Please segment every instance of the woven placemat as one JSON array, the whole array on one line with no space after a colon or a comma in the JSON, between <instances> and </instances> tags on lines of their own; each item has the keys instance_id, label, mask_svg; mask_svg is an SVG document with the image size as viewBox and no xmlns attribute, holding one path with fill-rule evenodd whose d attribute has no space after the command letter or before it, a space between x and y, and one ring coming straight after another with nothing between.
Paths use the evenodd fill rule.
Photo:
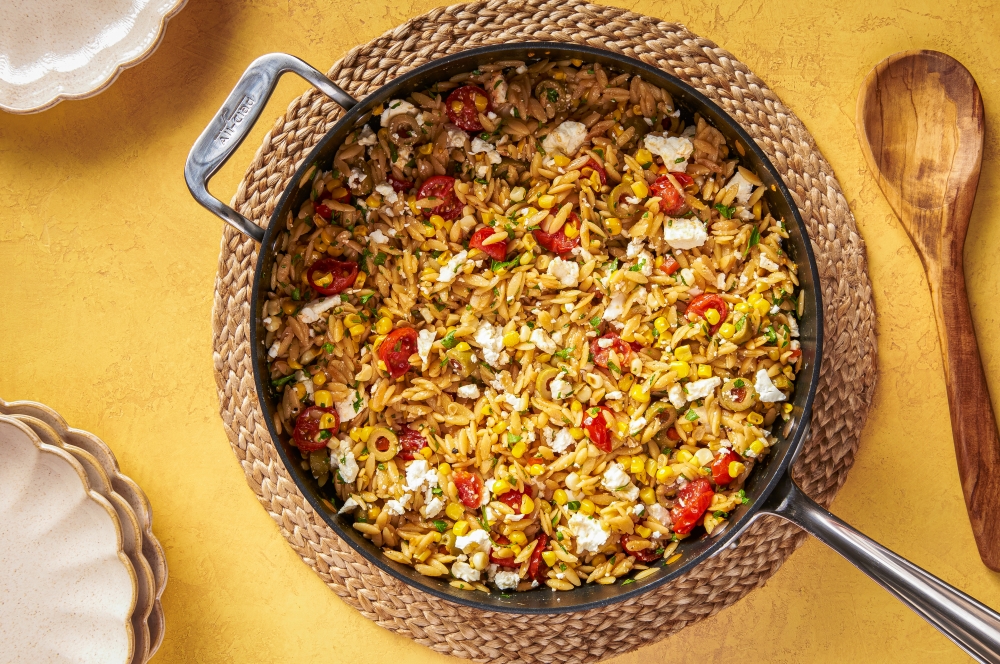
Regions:
<instances>
[{"instance_id":1,"label":"woven placemat","mask_svg":"<svg viewBox=\"0 0 1000 664\"><path fill-rule=\"evenodd\" d=\"M472 47L517 41L559 41L586 44L625 54L662 69L692 84L738 120L774 162L802 212L819 263L827 333L810 437L794 470L802 488L818 501L828 506L852 463L875 380L874 311L863 242L834 174L803 125L749 69L727 52L680 25L578 0L530 0L515 2L494 1L438 8L354 49L332 67L328 75L359 99L389 80L431 60ZM610 618L606 609L523 619L515 615L472 611L415 590L378 571L350 548L315 514L289 477L268 434L254 390L250 342L250 291L258 247L227 226L223 236L213 315L214 358L222 415L228 436L253 490L296 552L346 602L378 624L443 653L481 661L590 662L654 642L718 611L764 583L804 538L804 534L778 518L766 517L750 528L735 548L726 551L671 583L615 607ZM313 88L295 100L265 138L234 199L234 206L256 223L265 225L295 168L341 115L341 109Z\"/></svg>"}]
</instances>

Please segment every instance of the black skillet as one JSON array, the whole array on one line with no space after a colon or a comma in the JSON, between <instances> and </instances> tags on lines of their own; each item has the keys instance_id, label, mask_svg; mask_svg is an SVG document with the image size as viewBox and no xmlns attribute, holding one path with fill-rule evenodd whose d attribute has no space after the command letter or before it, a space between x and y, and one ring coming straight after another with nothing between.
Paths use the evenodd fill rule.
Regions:
<instances>
[{"instance_id":1,"label":"black skillet","mask_svg":"<svg viewBox=\"0 0 1000 664\"><path fill-rule=\"evenodd\" d=\"M191 194L205 207L261 245L253 281L251 341L256 389L268 428L288 472L316 512L348 543L375 566L401 581L443 599L483 610L530 614L560 613L606 606L649 591L680 576L733 544L758 516L771 514L793 522L834 549L978 660L1000 664L1000 615L852 529L806 496L791 479L789 469L807 438L811 406L818 384L823 335L819 279L815 260L801 217L777 170L743 128L703 94L676 78L635 59L596 48L567 44L537 42L504 44L473 49L436 60L392 80L359 102L352 98L321 73L295 57L284 54L265 55L253 62L191 151L184 173ZM750 501L732 513L728 527L719 535L685 539L677 550L683 556L657 574L627 585L586 585L569 592L534 591L510 594L469 592L452 588L445 580L423 576L410 567L392 562L350 525L350 520L328 510L320 501L324 494L309 471L301 469L299 452L273 426L277 395L269 384L261 313L273 264L279 221L309 198L309 186L299 187L303 175L314 163L328 166L345 136L366 120L376 105L485 64L501 60L575 59L598 62L613 70L641 75L646 81L668 90L685 113L700 113L726 136L728 142L744 147L744 163L774 189L765 194L772 214L789 222L788 254L804 268L798 276L805 296L800 341L805 363L797 378L791 419L778 431L778 441L764 464L757 466L744 487ZM345 109L346 113L302 162L264 229L209 194L206 184L247 136L282 73L297 73Z\"/></svg>"}]
</instances>

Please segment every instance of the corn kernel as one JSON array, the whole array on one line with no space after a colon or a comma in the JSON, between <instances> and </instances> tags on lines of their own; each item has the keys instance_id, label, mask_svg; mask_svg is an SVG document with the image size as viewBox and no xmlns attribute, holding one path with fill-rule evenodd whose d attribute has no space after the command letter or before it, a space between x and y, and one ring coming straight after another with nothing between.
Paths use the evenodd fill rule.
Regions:
<instances>
[{"instance_id":1,"label":"corn kernel","mask_svg":"<svg viewBox=\"0 0 1000 664\"><path fill-rule=\"evenodd\" d=\"M747 421L754 425L760 425L763 421L763 416L756 412L752 412L747 415Z\"/></svg>"},{"instance_id":2,"label":"corn kernel","mask_svg":"<svg viewBox=\"0 0 1000 664\"><path fill-rule=\"evenodd\" d=\"M690 365L685 362L672 362L668 365L670 370L676 373L678 378L684 378L688 377L690 370Z\"/></svg>"},{"instance_id":3,"label":"corn kernel","mask_svg":"<svg viewBox=\"0 0 1000 664\"><path fill-rule=\"evenodd\" d=\"M634 400L641 403L647 403L650 399L650 395L643 384L634 384L629 392L629 396Z\"/></svg>"},{"instance_id":4,"label":"corn kernel","mask_svg":"<svg viewBox=\"0 0 1000 664\"><path fill-rule=\"evenodd\" d=\"M719 333L724 339L729 339L733 337L735 333L735 328L731 323L725 323L720 326Z\"/></svg>"},{"instance_id":5,"label":"corn kernel","mask_svg":"<svg viewBox=\"0 0 1000 664\"><path fill-rule=\"evenodd\" d=\"M654 319L654 328L662 334L669 328L669 323L665 317L661 316Z\"/></svg>"},{"instance_id":6,"label":"corn kernel","mask_svg":"<svg viewBox=\"0 0 1000 664\"><path fill-rule=\"evenodd\" d=\"M563 231L567 238L576 238L579 234L579 229L573 224L566 223L563 227Z\"/></svg>"},{"instance_id":7,"label":"corn kernel","mask_svg":"<svg viewBox=\"0 0 1000 664\"><path fill-rule=\"evenodd\" d=\"M493 493L498 496L510 491L512 487L508 481L503 479L495 481L493 485Z\"/></svg>"},{"instance_id":8,"label":"corn kernel","mask_svg":"<svg viewBox=\"0 0 1000 664\"><path fill-rule=\"evenodd\" d=\"M792 403L786 403L782 405L782 409L784 413L789 414L791 413L794 407Z\"/></svg>"},{"instance_id":9,"label":"corn kernel","mask_svg":"<svg viewBox=\"0 0 1000 664\"><path fill-rule=\"evenodd\" d=\"M649 527L641 526L636 526L635 530L637 534L644 538L648 538L652 533L652 531Z\"/></svg>"},{"instance_id":10,"label":"corn kernel","mask_svg":"<svg viewBox=\"0 0 1000 664\"><path fill-rule=\"evenodd\" d=\"M501 421L492 427L492 431L498 435L504 432L507 428L507 421Z\"/></svg>"},{"instance_id":11,"label":"corn kernel","mask_svg":"<svg viewBox=\"0 0 1000 664\"><path fill-rule=\"evenodd\" d=\"M419 152L424 155L430 155L433 150L433 143L425 143L418 148Z\"/></svg>"},{"instance_id":12,"label":"corn kernel","mask_svg":"<svg viewBox=\"0 0 1000 664\"><path fill-rule=\"evenodd\" d=\"M674 350L674 356L676 360L683 362L688 362L692 359L693 355L691 350L689 346L680 346Z\"/></svg>"},{"instance_id":13,"label":"corn kernel","mask_svg":"<svg viewBox=\"0 0 1000 664\"><path fill-rule=\"evenodd\" d=\"M388 372L388 368L383 360L379 360L377 363L377 367L380 371L384 372Z\"/></svg>"},{"instance_id":14,"label":"corn kernel","mask_svg":"<svg viewBox=\"0 0 1000 664\"><path fill-rule=\"evenodd\" d=\"M622 229L621 222L618 218L611 217L605 220L605 225L608 230L612 235L616 235L620 234Z\"/></svg>"},{"instance_id":15,"label":"corn kernel","mask_svg":"<svg viewBox=\"0 0 1000 664\"><path fill-rule=\"evenodd\" d=\"M555 552L551 551L544 551L542 554L542 558L546 565L550 567L554 566L557 560Z\"/></svg>"},{"instance_id":16,"label":"corn kernel","mask_svg":"<svg viewBox=\"0 0 1000 664\"><path fill-rule=\"evenodd\" d=\"M641 456L637 456L631 458L630 462L627 467L632 474L636 474L644 472L645 468L645 464L644 460Z\"/></svg>"},{"instance_id":17,"label":"corn kernel","mask_svg":"<svg viewBox=\"0 0 1000 664\"><path fill-rule=\"evenodd\" d=\"M583 406L581 402L577 399L573 399L570 404L571 411L575 413L582 412Z\"/></svg>"},{"instance_id":18,"label":"corn kernel","mask_svg":"<svg viewBox=\"0 0 1000 664\"><path fill-rule=\"evenodd\" d=\"M556 70L552 72L552 77L557 80L563 80L565 77L565 73L559 70Z\"/></svg>"},{"instance_id":19,"label":"corn kernel","mask_svg":"<svg viewBox=\"0 0 1000 664\"><path fill-rule=\"evenodd\" d=\"M746 467L743 463L736 461L731 461L728 467L728 472L731 477L735 478L742 474L745 471Z\"/></svg>"},{"instance_id":20,"label":"corn kernel","mask_svg":"<svg viewBox=\"0 0 1000 664\"><path fill-rule=\"evenodd\" d=\"M656 502L656 498L655 491L650 487L644 487L640 492L639 496L643 503L650 505Z\"/></svg>"},{"instance_id":21,"label":"corn kernel","mask_svg":"<svg viewBox=\"0 0 1000 664\"><path fill-rule=\"evenodd\" d=\"M524 235L521 239L522 245L526 252L532 251L537 245L537 243L534 238L532 234L529 233ZM532 258L527 254L524 255L529 259Z\"/></svg>"},{"instance_id":22,"label":"corn kernel","mask_svg":"<svg viewBox=\"0 0 1000 664\"><path fill-rule=\"evenodd\" d=\"M432 449L428 446L421 449L419 454L426 459L429 459L434 453Z\"/></svg>"},{"instance_id":23,"label":"corn kernel","mask_svg":"<svg viewBox=\"0 0 1000 664\"><path fill-rule=\"evenodd\" d=\"M539 476L545 473L545 466L541 464L531 464L527 469L530 475L535 476Z\"/></svg>"},{"instance_id":24,"label":"corn kernel","mask_svg":"<svg viewBox=\"0 0 1000 664\"><path fill-rule=\"evenodd\" d=\"M359 288L363 287L367 278L367 274L364 272L360 272L357 276L354 283L354 288Z\"/></svg>"},{"instance_id":25,"label":"corn kernel","mask_svg":"<svg viewBox=\"0 0 1000 664\"><path fill-rule=\"evenodd\" d=\"M466 352L471 350L471 346L466 342L462 341L455 346L455 350L462 352Z\"/></svg>"},{"instance_id":26,"label":"corn kernel","mask_svg":"<svg viewBox=\"0 0 1000 664\"><path fill-rule=\"evenodd\" d=\"M635 157L636 161L645 168L651 165L653 161L652 155L650 151L644 148L640 148L642 149L637 150Z\"/></svg>"},{"instance_id":27,"label":"corn kernel","mask_svg":"<svg viewBox=\"0 0 1000 664\"><path fill-rule=\"evenodd\" d=\"M772 348L767 351L768 358L774 361L778 361L780 356L780 351L776 348Z\"/></svg>"},{"instance_id":28,"label":"corn kernel","mask_svg":"<svg viewBox=\"0 0 1000 664\"><path fill-rule=\"evenodd\" d=\"M588 516L594 514L596 507L592 501L588 499L581 500L579 512L584 515Z\"/></svg>"},{"instance_id":29,"label":"corn kernel","mask_svg":"<svg viewBox=\"0 0 1000 664\"><path fill-rule=\"evenodd\" d=\"M378 104L372 111L373 116L377 116L381 115L384 111L384 105L382 104Z\"/></svg>"},{"instance_id":30,"label":"corn kernel","mask_svg":"<svg viewBox=\"0 0 1000 664\"><path fill-rule=\"evenodd\" d=\"M568 157L558 154L553 157L556 166L563 168L567 166L572 162Z\"/></svg>"},{"instance_id":31,"label":"corn kernel","mask_svg":"<svg viewBox=\"0 0 1000 664\"><path fill-rule=\"evenodd\" d=\"M718 324L721 319L719 311L715 309L707 309L704 315L706 320L712 325Z\"/></svg>"},{"instance_id":32,"label":"corn kernel","mask_svg":"<svg viewBox=\"0 0 1000 664\"><path fill-rule=\"evenodd\" d=\"M420 232L426 237L430 238L435 236L436 230L434 226L425 224L421 226Z\"/></svg>"},{"instance_id":33,"label":"corn kernel","mask_svg":"<svg viewBox=\"0 0 1000 664\"><path fill-rule=\"evenodd\" d=\"M668 480L673 476L673 472L669 465L661 468L657 469L656 474L656 480L659 482L664 483Z\"/></svg>"},{"instance_id":34,"label":"corn kernel","mask_svg":"<svg viewBox=\"0 0 1000 664\"><path fill-rule=\"evenodd\" d=\"M703 364L699 364L697 370L697 374L699 378L708 378L712 377L713 373L713 368L709 365Z\"/></svg>"},{"instance_id":35,"label":"corn kernel","mask_svg":"<svg viewBox=\"0 0 1000 664\"><path fill-rule=\"evenodd\" d=\"M352 337L359 337L363 334L365 330L365 326L362 324L357 324L359 325L354 325L349 328L349 332Z\"/></svg>"},{"instance_id":36,"label":"corn kernel","mask_svg":"<svg viewBox=\"0 0 1000 664\"><path fill-rule=\"evenodd\" d=\"M561 506L567 504L568 500L568 496L565 490L561 489L556 489L553 495L553 499L556 504Z\"/></svg>"},{"instance_id":37,"label":"corn kernel","mask_svg":"<svg viewBox=\"0 0 1000 664\"><path fill-rule=\"evenodd\" d=\"M312 377L313 384L317 386L322 386L326 381L326 375L321 371L313 376Z\"/></svg>"},{"instance_id":38,"label":"corn kernel","mask_svg":"<svg viewBox=\"0 0 1000 664\"><path fill-rule=\"evenodd\" d=\"M748 304L743 302L739 302L735 307L736 311L744 314L748 314L752 312L752 307Z\"/></svg>"},{"instance_id":39,"label":"corn kernel","mask_svg":"<svg viewBox=\"0 0 1000 664\"><path fill-rule=\"evenodd\" d=\"M635 182L631 184L631 188L636 197L640 199L644 199L648 195L649 191L648 187L645 181L640 180Z\"/></svg>"},{"instance_id":40,"label":"corn kernel","mask_svg":"<svg viewBox=\"0 0 1000 664\"><path fill-rule=\"evenodd\" d=\"M296 360L290 359L287 362L288 366L293 369L298 370L303 369L302 365Z\"/></svg>"},{"instance_id":41,"label":"corn kernel","mask_svg":"<svg viewBox=\"0 0 1000 664\"><path fill-rule=\"evenodd\" d=\"M583 439L585 434L582 428L576 427L572 427L569 431L570 435L575 441L579 441Z\"/></svg>"},{"instance_id":42,"label":"corn kernel","mask_svg":"<svg viewBox=\"0 0 1000 664\"><path fill-rule=\"evenodd\" d=\"M321 287L325 287L330 285L333 280L333 275L330 273L325 273L313 279L314 284Z\"/></svg>"},{"instance_id":43,"label":"corn kernel","mask_svg":"<svg viewBox=\"0 0 1000 664\"><path fill-rule=\"evenodd\" d=\"M313 399L316 406L327 408L332 406L333 402L331 392L324 390L318 390L314 392Z\"/></svg>"},{"instance_id":44,"label":"corn kernel","mask_svg":"<svg viewBox=\"0 0 1000 664\"><path fill-rule=\"evenodd\" d=\"M750 294L747 298L747 302L752 306L763 299L759 293L755 292Z\"/></svg>"},{"instance_id":45,"label":"corn kernel","mask_svg":"<svg viewBox=\"0 0 1000 664\"><path fill-rule=\"evenodd\" d=\"M321 429L332 429L337 423L337 416L333 413L323 413L320 418L319 427Z\"/></svg>"},{"instance_id":46,"label":"corn kernel","mask_svg":"<svg viewBox=\"0 0 1000 664\"><path fill-rule=\"evenodd\" d=\"M527 449L527 445L523 441L519 441L512 447L511 452L512 456L518 459L523 456Z\"/></svg>"},{"instance_id":47,"label":"corn kernel","mask_svg":"<svg viewBox=\"0 0 1000 664\"><path fill-rule=\"evenodd\" d=\"M519 554L522 550L521 546L516 544L512 544L508 547L514 552L515 556Z\"/></svg>"},{"instance_id":48,"label":"corn kernel","mask_svg":"<svg viewBox=\"0 0 1000 664\"><path fill-rule=\"evenodd\" d=\"M618 382L618 386L619 390L623 391L627 391L631 388L634 381L634 377L630 374L625 374Z\"/></svg>"},{"instance_id":49,"label":"corn kernel","mask_svg":"<svg viewBox=\"0 0 1000 664\"><path fill-rule=\"evenodd\" d=\"M502 339L504 347L510 348L519 344L520 342L520 336L517 331L512 331L505 334Z\"/></svg>"},{"instance_id":50,"label":"corn kernel","mask_svg":"<svg viewBox=\"0 0 1000 664\"><path fill-rule=\"evenodd\" d=\"M393 326L392 320L386 317L382 317L376 322L375 329L378 334L383 335L388 334L392 330Z\"/></svg>"},{"instance_id":51,"label":"corn kernel","mask_svg":"<svg viewBox=\"0 0 1000 664\"><path fill-rule=\"evenodd\" d=\"M763 450L765 446L760 439L759 439L754 441L754 442L750 444L749 448L755 455L759 455Z\"/></svg>"},{"instance_id":52,"label":"corn kernel","mask_svg":"<svg viewBox=\"0 0 1000 664\"><path fill-rule=\"evenodd\" d=\"M460 520L455 523L453 528L453 532L458 536L464 535L468 532L469 526L468 522L464 520Z\"/></svg>"},{"instance_id":53,"label":"corn kernel","mask_svg":"<svg viewBox=\"0 0 1000 664\"><path fill-rule=\"evenodd\" d=\"M772 306L765 300L761 300L752 306L762 316L767 314Z\"/></svg>"},{"instance_id":54,"label":"corn kernel","mask_svg":"<svg viewBox=\"0 0 1000 664\"><path fill-rule=\"evenodd\" d=\"M372 506L368 511L368 520L372 521L376 520L381 512L381 508L377 506Z\"/></svg>"},{"instance_id":55,"label":"corn kernel","mask_svg":"<svg viewBox=\"0 0 1000 664\"><path fill-rule=\"evenodd\" d=\"M447 506L445 511L448 518L457 521L463 516L465 512L464 507L461 503L453 502Z\"/></svg>"},{"instance_id":56,"label":"corn kernel","mask_svg":"<svg viewBox=\"0 0 1000 664\"><path fill-rule=\"evenodd\" d=\"M539 196L538 201L538 206L544 209L551 209L555 204L555 197L551 195L546 194L546 195Z\"/></svg>"},{"instance_id":57,"label":"corn kernel","mask_svg":"<svg viewBox=\"0 0 1000 664\"><path fill-rule=\"evenodd\" d=\"M284 314L289 315L294 314L298 306L293 302L285 302L281 307Z\"/></svg>"},{"instance_id":58,"label":"corn kernel","mask_svg":"<svg viewBox=\"0 0 1000 664\"><path fill-rule=\"evenodd\" d=\"M381 203L381 198L374 194L370 196L365 200L366 205L370 208L377 208Z\"/></svg>"},{"instance_id":59,"label":"corn kernel","mask_svg":"<svg viewBox=\"0 0 1000 664\"><path fill-rule=\"evenodd\" d=\"M525 534L521 531L514 531L510 533L508 538L511 543L521 546L524 546L527 542L527 538Z\"/></svg>"},{"instance_id":60,"label":"corn kernel","mask_svg":"<svg viewBox=\"0 0 1000 664\"><path fill-rule=\"evenodd\" d=\"M686 463L690 461L694 458L690 452L686 450L680 450L676 456L678 462L682 463Z\"/></svg>"},{"instance_id":61,"label":"corn kernel","mask_svg":"<svg viewBox=\"0 0 1000 664\"><path fill-rule=\"evenodd\" d=\"M457 114L462 112L464 108L464 102L457 100L452 102L451 107L453 112Z\"/></svg>"}]
</instances>

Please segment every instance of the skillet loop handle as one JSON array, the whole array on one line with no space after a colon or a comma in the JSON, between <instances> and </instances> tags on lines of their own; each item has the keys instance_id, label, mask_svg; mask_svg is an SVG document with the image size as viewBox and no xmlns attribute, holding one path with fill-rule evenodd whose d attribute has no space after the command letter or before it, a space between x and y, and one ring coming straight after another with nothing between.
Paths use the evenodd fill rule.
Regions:
<instances>
[{"instance_id":1,"label":"skillet loop handle","mask_svg":"<svg viewBox=\"0 0 1000 664\"><path fill-rule=\"evenodd\" d=\"M829 546L901 601L979 662L991 664L1000 664L1000 614L863 535L821 507L802 492L787 473L760 513L770 513L788 520Z\"/></svg>"},{"instance_id":2,"label":"skillet loop handle","mask_svg":"<svg viewBox=\"0 0 1000 664\"><path fill-rule=\"evenodd\" d=\"M260 243L264 236L264 229L210 194L207 187L209 180L239 147L255 124L282 74L290 72L297 74L347 110L358 102L323 74L300 59L284 53L273 53L259 57L248 67L214 119L194 144L185 165L185 179L191 193L199 203L242 233Z\"/></svg>"}]
</instances>

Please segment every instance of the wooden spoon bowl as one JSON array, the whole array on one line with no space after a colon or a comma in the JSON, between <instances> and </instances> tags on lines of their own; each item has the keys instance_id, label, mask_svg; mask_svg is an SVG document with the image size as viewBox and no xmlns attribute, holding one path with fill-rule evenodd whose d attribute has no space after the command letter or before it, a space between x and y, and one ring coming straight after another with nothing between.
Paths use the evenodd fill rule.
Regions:
<instances>
[{"instance_id":1,"label":"wooden spoon bowl","mask_svg":"<svg viewBox=\"0 0 1000 664\"><path fill-rule=\"evenodd\" d=\"M921 257L930 288L944 362L953 434L964 496L980 555L988 568L1000 572L1000 440L979 353L966 292L963 264L963 250L980 174L984 135L984 111L978 86L969 72L954 58L936 51L910 51L894 54L877 65L863 81L859 95L856 124L862 148L879 185Z\"/></svg>"}]
</instances>

